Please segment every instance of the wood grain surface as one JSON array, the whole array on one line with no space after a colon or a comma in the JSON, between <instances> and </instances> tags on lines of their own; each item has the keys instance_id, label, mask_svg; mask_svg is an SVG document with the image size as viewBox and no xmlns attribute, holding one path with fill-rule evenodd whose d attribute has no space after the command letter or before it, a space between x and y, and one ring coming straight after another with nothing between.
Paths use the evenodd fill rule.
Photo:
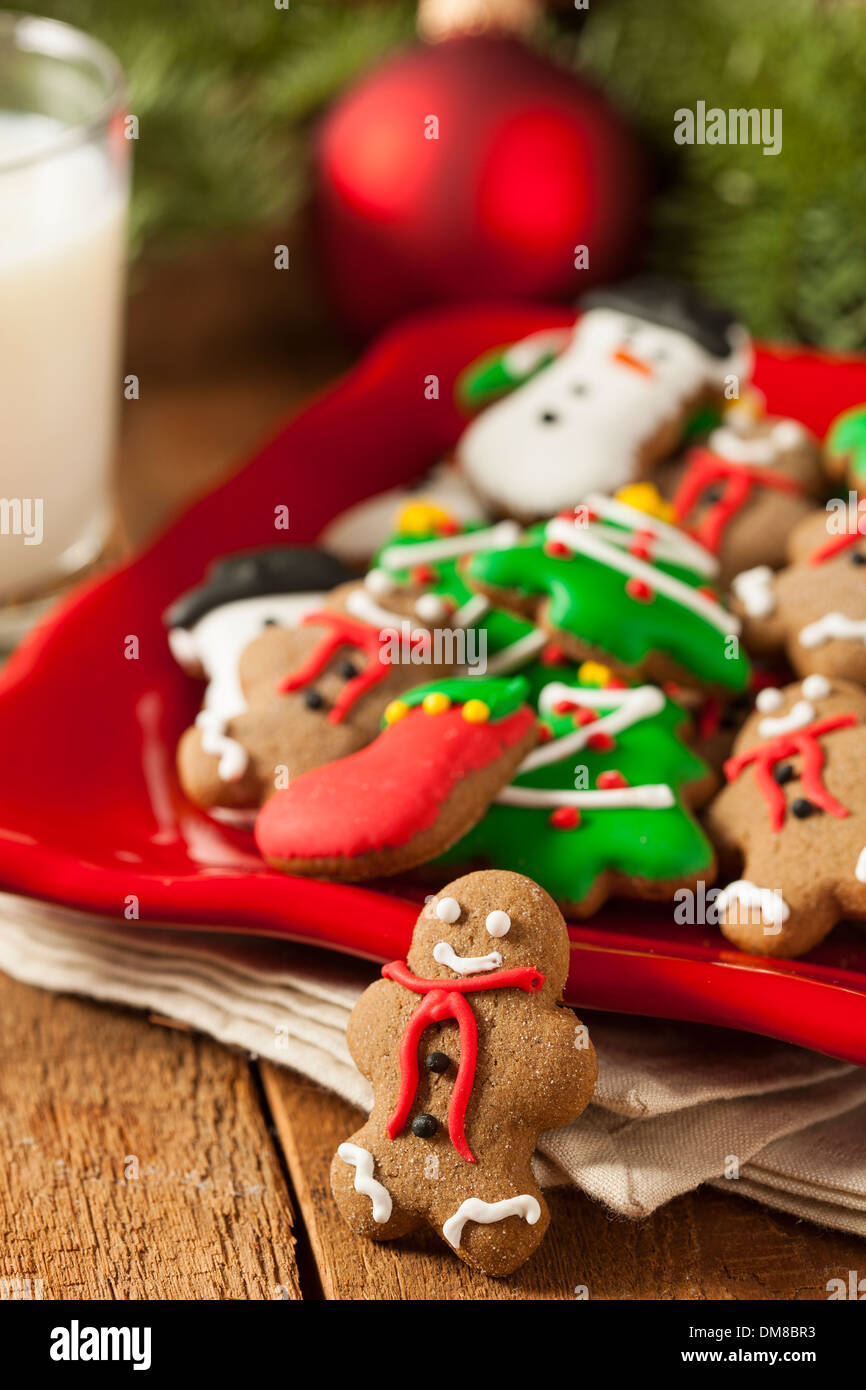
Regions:
<instances>
[{"instance_id":1,"label":"wood grain surface","mask_svg":"<svg viewBox=\"0 0 866 1390\"><path fill-rule=\"evenodd\" d=\"M763 1210L750 1202L707 1189L677 1200L640 1224L614 1218L573 1189L552 1193L552 1230L537 1255L507 1282L470 1274L432 1235L396 1246L363 1244L343 1226L328 1192L328 1168L335 1148L356 1126L358 1115L344 1102L290 1073L248 1060L195 1035L130 1012L44 993L0 977L0 1298L35 1292L47 1299L573 1299L825 1299L827 1279L863 1267L864 1242ZM245 244L138 275L126 368L140 376L140 399L125 403L119 493L126 534L139 542L229 469L294 406L349 364L350 349L312 303L303 268L275 287L271 248L286 236L267 233Z\"/></svg>"}]
</instances>

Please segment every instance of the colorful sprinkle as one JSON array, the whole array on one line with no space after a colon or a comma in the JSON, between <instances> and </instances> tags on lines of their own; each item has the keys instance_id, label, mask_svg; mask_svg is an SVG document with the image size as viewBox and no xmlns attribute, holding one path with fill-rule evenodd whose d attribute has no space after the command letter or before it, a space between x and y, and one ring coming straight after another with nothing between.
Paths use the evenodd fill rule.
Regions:
<instances>
[{"instance_id":1,"label":"colorful sprinkle","mask_svg":"<svg viewBox=\"0 0 866 1390\"><path fill-rule=\"evenodd\" d=\"M654 597L654 593L650 586L644 581L635 577L631 577L626 583L625 590L629 597L639 602L651 602Z\"/></svg>"},{"instance_id":2,"label":"colorful sprinkle","mask_svg":"<svg viewBox=\"0 0 866 1390\"><path fill-rule=\"evenodd\" d=\"M592 750L598 752L605 752L613 750L616 746L615 739L609 734L603 731L591 735L587 741L587 746Z\"/></svg>"},{"instance_id":3,"label":"colorful sprinkle","mask_svg":"<svg viewBox=\"0 0 866 1390\"><path fill-rule=\"evenodd\" d=\"M394 700L388 704L384 712L384 720L389 725L397 722L405 717L409 712L410 706L402 700Z\"/></svg>"},{"instance_id":4,"label":"colorful sprinkle","mask_svg":"<svg viewBox=\"0 0 866 1390\"><path fill-rule=\"evenodd\" d=\"M413 584L424 585L434 584L438 578L436 571L429 565L416 565L410 572Z\"/></svg>"},{"instance_id":5,"label":"colorful sprinkle","mask_svg":"<svg viewBox=\"0 0 866 1390\"><path fill-rule=\"evenodd\" d=\"M553 737L553 732L549 725L540 721L537 726L538 740L542 744L550 742Z\"/></svg>"},{"instance_id":6,"label":"colorful sprinkle","mask_svg":"<svg viewBox=\"0 0 866 1390\"><path fill-rule=\"evenodd\" d=\"M611 790L624 788L629 785L627 780L622 773L614 769L600 772L595 782L599 790Z\"/></svg>"},{"instance_id":7,"label":"colorful sprinkle","mask_svg":"<svg viewBox=\"0 0 866 1390\"><path fill-rule=\"evenodd\" d=\"M570 713L578 708L576 701L567 699L563 699L556 702L553 706L553 712L560 715Z\"/></svg>"},{"instance_id":8,"label":"colorful sprinkle","mask_svg":"<svg viewBox=\"0 0 866 1390\"><path fill-rule=\"evenodd\" d=\"M577 828L580 823L580 812L576 807L568 806L562 806L552 812L549 818L549 824L554 828L561 830L569 830Z\"/></svg>"},{"instance_id":9,"label":"colorful sprinkle","mask_svg":"<svg viewBox=\"0 0 866 1390\"><path fill-rule=\"evenodd\" d=\"M450 697L446 694L442 692L432 692L425 696L422 702L422 710L429 715L435 715L443 713L449 709L452 703Z\"/></svg>"},{"instance_id":10,"label":"colorful sprinkle","mask_svg":"<svg viewBox=\"0 0 866 1390\"><path fill-rule=\"evenodd\" d=\"M571 558L573 553L569 547L562 542L553 540L550 540L545 543L544 549L546 554L555 558Z\"/></svg>"},{"instance_id":11,"label":"colorful sprinkle","mask_svg":"<svg viewBox=\"0 0 866 1390\"><path fill-rule=\"evenodd\" d=\"M539 659L541 664L548 667L553 666L561 666L567 664L568 658L563 648L557 644L549 643L542 649Z\"/></svg>"},{"instance_id":12,"label":"colorful sprinkle","mask_svg":"<svg viewBox=\"0 0 866 1390\"><path fill-rule=\"evenodd\" d=\"M668 523L674 523L676 519L673 505L663 499L657 488L651 483L644 482L627 485L615 493L617 500Z\"/></svg>"},{"instance_id":13,"label":"colorful sprinkle","mask_svg":"<svg viewBox=\"0 0 866 1390\"><path fill-rule=\"evenodd\" d=\"M574 721L577 726L582 727L590 724L596 722L599 717L598 712L588 707L580 707L575 712L574 717Z\"/></svg>"},{"instance_id":14,"label":"colorful sprinkle","mask_svg":"<svg viewBox=\"0 0 866 1390\"><path fill-rule=\"evenodd\" d=\"M462 716L467 722L474 723L482 723L487 721L490 716L490 708L485 702L479 699L471 699L462 707Z\"/></svg>"}]
</instances>

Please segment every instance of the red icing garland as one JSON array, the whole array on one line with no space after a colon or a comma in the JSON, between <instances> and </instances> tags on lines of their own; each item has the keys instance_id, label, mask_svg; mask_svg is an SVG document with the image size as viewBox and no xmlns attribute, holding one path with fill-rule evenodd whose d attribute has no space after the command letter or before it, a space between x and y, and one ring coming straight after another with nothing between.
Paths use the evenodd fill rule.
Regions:
<instances>
[{"instance_id":1,"label":"red icing garland","mask_svg":"<svg viewBox=\"0 0 866 1390\"><path fill-rule=\"evenodd\" d=\"M388 672L389 662L382 650L384 640L377 629L343 614L323 610L304 615L301 625L323 625L332 628L321 640L302 666L279 682L276 688L278 693L283 694L303 687L319 676L340 646L351 646L359 649L367 656L367 665L358 675L349 680L327 716L330 722L340 723L358 699L383 679Z\"/></svg>"},{"instance_id":2,"label":"red icing garland","mask_svg":"<svg viewBox=\"0 0 866 1390\"><path fill-rule=\"evenodd\" d=\"M712 553L718 553L727 526L749 498L755 486L764 486L794 495L804 495L804 489L800 483L778 470L730 461L708 449L696 449L691 453L687 469L680 483L672 503L677 521L681 523L699 500L701 495L709 486L721 480L726 484L722 497L711 505L699 523L688 531Z\"/></svg>"},{"instance_id":3,"label":"red icing garland","mask_svg":"<svg viewBox=\"0 0 866 1390\"><path fill-rule=\"evenodd\" d=\"M477 1058L477 1027L473 1011L463 995L467 993L512 987L536 994L543 986L546 976L532 967L519 967L455 979L428 979L415 976L404 961L393 961L382 967L382 975L407 989L425 996L406 1024L399 1051L401 1083L396 1107L388 1123L388 1136L393 1141L405 1127L417 1091L419 1075L417 1051L421 1036L429 1024L453 1017L458 1023L460 1042L460 1059L448 1111L449 1134L454 1147L464 1160L471 1163L476 1161L465 1137L465 1116L473 1085Z\"/></svg>"},{"instance_id":4,"label":"red icing garland","mask_svg":"<svg viewBox=\"0 0 866 1390\"><path fill-rule=\"evenodd\" d=\"M754 764L756 781L767 803L772 829L776 832L782 829L786 804L784 792L773 776L773 768L777 762L798 754L802 757L801 781L804 791L815 804L837 818L846 818L850 811L835 800L823 784L821 774L824 761L824 752L818 740L819 736L843 727L849 727L857 723L857 716L852 713L831 716L789 734L784 734L728 759L724 765L725 777L732 782L748 764Z\"/></svg>"}]
</instances>

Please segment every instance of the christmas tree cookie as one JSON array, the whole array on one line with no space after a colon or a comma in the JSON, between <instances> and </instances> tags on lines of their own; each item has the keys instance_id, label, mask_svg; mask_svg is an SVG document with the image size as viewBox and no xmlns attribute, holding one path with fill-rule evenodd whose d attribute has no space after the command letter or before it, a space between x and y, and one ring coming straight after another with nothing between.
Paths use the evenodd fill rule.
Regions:
<instances>
[{"instance_id":1,"label":"christmas tree cookie","mask_svg":"<svg viewBox=\"0 0 866 1390\"><path fill-rule=\"evenodd\" d=\"M473 589L548 631L573 660L596 659L626 677L735 693L747 688L751 667L739 644L740 619L723 606L713 582L719 564L711 553L679 529L620 500L593 494L584 505L528 530L515 545L473 553L462 562L462 575Z\"/></svg>"},{"instance_id":2,"label":"christmas tree cookie","mask_svg":"<svg viewBox=\"0 0 866 1390\"><path fill-rule=\"evenodd\" d=\"M860 492L866 491L866 403L847 409L833 421L825 439L824 456L828 471L834 479L847 482L850 487Z\"/></svg>"},{"instance_id":3,"label":"christmas tree cookie","mask_svg":"<svg viewBox=\"0 0 866 1390\"><path fill-rule=\"evenodd\" d=\"M485 816L439 861L445 865L505 867L534 877L569 914L591 915L611 894L652 900L668 898L677 889L713 879L716 870L713 849L691 812L712 792L715 779L706 764L681 740L684 712L655 686L623 687L609 671L587 664L580 674L605 682L595 685L551 682L541 690L538 703L544 741L528 754L512 783L501 791Z\"/></svg>"},{"instance_id":4,"label":"christmas tree cookie","mask_svg":"<svg viewBox=\"0 0 866 1390\"><path fill-rule=\"evenodd\" d=\"M537 739L537 720L527 699L528 687L522 677L450 679L415 688L388 704L380 735L360 752L309 772L274 794L261 810L256 823L256 841L265 860L289 873L353 881L397 873L423 863L447 848L473 825L499 790L507 784Z\"/></svg>"}]
</instances>

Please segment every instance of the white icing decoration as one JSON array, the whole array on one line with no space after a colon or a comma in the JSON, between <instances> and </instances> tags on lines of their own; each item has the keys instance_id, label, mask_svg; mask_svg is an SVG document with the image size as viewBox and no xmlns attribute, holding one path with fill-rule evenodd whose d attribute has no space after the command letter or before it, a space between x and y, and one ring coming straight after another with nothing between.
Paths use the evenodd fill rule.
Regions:
<instances>
[{"instance_id":1,"label":"white icing decoration","mask_svg":"<svg viewBox=\"0 0 866 1390\"><path fill-rule=\"evenodd\" d=\"M773 687L768 687L761 690L756 697L755 703L758 712L769 714L780 708L784 703L784 694L780 689Z\"/></svg>"},{"instance_id":2,"label":"white icing decoration","mask_svg":"<svg viewBox=\"0 0 866 1390\"><path fill-rule=\"evenodd\" d=\"M440 597L432 593L427 593L419 596L415 604L415 611L420 618L426 622L434 623L443 620L449 613L448 607Z\"/></svg>"},{"instance_id":3,"label":"white icing decoration","mask_svg":"<svg viewBox=\"0 0 866 1390\"><path fill-rule=\"evenodd\" d=\"M339 1145L337 1152L339 1157L347 1164L355 1169L354 1187L357 1192L371 1199L373 1220L378 1224L386 1223L390 1219L392 1212L392 1199L386 1187L373 1177L374 1163L372 1154L368 1150L346 1141Z\"/></svg>"},{"instance_id":4,"label":"white icing decoration","mask_svg":"<svg viewBox=\"0 0 866 1390\"><path fill-rule=\"evenodd\" d=\"M725 634L740 633L741 624L738 618L709 597L663 571L593 534L589 527L577 525L558 517L546 525L546 536L607 566L643 581L653 590L663 594L672 601L690 610Z\"/></svg>"},{"instance_id":5,"label":"white icing decoration","mask_svg":"<svg viewBox=\"0 0 866 1390\"><path fill-rule=\"evenodd\" d=\"M534 1196L524 1194L489 1203L479 1198L469 1198L463 1201L456 1213L445 1222L443 1228L443 1236L455 1250L460 1248L464 1225L470 1221L483 1224L491 1224L512 1216L520 1216L530 1225L536 1224L540 1218L541 1212L540 1204Z\"/></svg>"},{"instance_id":6,"label":"white icing decoration","mask_svg":"<svg viewBox=\"0 0 866 1390\"><path fill-rule=\"evenodd\" d=\"M426 634L427 628L411 627L409 618L380 606L368 593L361 589L350 591L346 601L346 610L352 616L380 630L385 628L402 630L404 623L409 629L409 637L414 637Z\"/></svg>"},{"instance_id":7,"label":"white icing decoration","mask_svg":"<svg viewBox=\"0 0 866 1390\"><path fill-rule=\"evenodd\" d=\"M802 646L809 649L819 647L832 640L858 640L866 642L866 619L853 619L837 611L833 611L806 626L800 631L798 639Z\"/></svg>"},{"instance_id":8,"label":"white icing decoration","mask_svg":"<svg viewBox=\"0 0 866 1390\"><path fill-rule=\"evenodd\" d=\"M473 626L481 620L491 608L490 600L481 594L475 594L453 614L453 620L456 625L463 627Z\"/></svg>"},{"instance_id":9,"label":"white icing decoration","mask_svg":"<svg viewBox=\"0 0 866 1390\"><path fill-rule=\"evenodd\" d=\"M439 900L436 906L435 911L436 916L439 920L449 924L452 924L458 920L461 914L461 908L457 900L452 897L444 897Z\"/></svg>"},{"instance_id":10,"label":"white icing decoration","mask_svg":"<svg viewBox=\"0 0 866 1390\"><path fill-rule=\"evenodd\" d=\"M504 788L495 799L501 804L534 809L566 807L573 807L581 809L608 809L634 807L650 809L666 809L675 805L676 801L672 788L666 784L642 784L617 788L586 790L530 788L513 785Z\"/></svg>"},{"instance_id":11,"label":"white icing decoration","mask_svg":"<svg viewBox=\"0 0 866 1390\"><path fill-rule=\"evenodd\" d=\"M373 596L382 597L387 595L397 589L396 581L382 568L375 567L366 574L364 581L365 586Z\"/></svg>"},{"instance_id":12,"label":"white icing decoration","mask_svg":"<svg viewBox=\"0 0 866 1390\"><path fill-rule=\"evenodd\" d=\"M520 516L548 516L583 499L591 491L613 492L634 479L642 449L666 425L681 418L692 401L709 385L722 387L728 373L748 376L748 349L732 340L730 356L713 357L687 336L607 307L584 312L561 356L527 382L485 410L464 430L456 452L470 482L485 496L495 499L504 511ZM634 371L616 355L624 347L650 369L646 372ZM546 424L543 417L552 412L556 420Z\"/></svg>"},{"instance_id":13,"label":"white icing decoration","mask_svg":"<svg viewBox=\"0 0 866 1390\"><path fill-rule=\"evenodd\" d=\"M493 937L498 938L505 936L511 928L511 920L509 915L503 910L495 910L487 915L485 923L487 932Z\"/></svg>"},{"instance_id":14,"label":"white icing decoration","mask_svg":"<svg viewBox=\"0 0 866 1390\"><path fill-rule=\"evenodd\" d=\"M462 957L457 954L449 942L441 941L434 946L432 954L435 961L461 975L465 975L489 971L499 968L502 964L502 956L497 952L492 952L485 956L477 957Z\"/></svg>"},{"instance_id":15,"label":"white icing decoration","mask_svg":"<svg viewBox=\"0 0 866 1390\"><path fill-rule=\"evenodd\" d=\"M587 689L575 687L559 682L552 682L544 687L539 695L538 704L540 713L549 714L557 703L565 699L578 706L594 709L612 707L612 712L588 725L579 726L572 731L532 750L523 761L517 771L521 774L560 760L581 750L592 736L599 733L615 736L639 722L660 712L665 706L665 695L654 686L646 685L629 689Z\"/></svg>"},{"instance_id":16,"label":"white icing decoration","mask_svg":"<svg viewBox=\"0 0 866 1390\"><path fill-rule=\"evenodd\" d=\"M464 476L452 465L441 463L433 468L418 488L394 488L365 499L338 514L321 533L318 544L352 564L364 564L392 536L401 513L407 505L431 504L444 510L460 524L487 521L487 509L473 492Z\"/></svg>"},{"instance_id":17,"label":"white icing decoration","mask_svg":"<svg viewBox=\"0 0 866 1390\"><path fill-rule=\"evenodd\" d=\"M809 676L803 680L801 687L804 697L810 700L821 700L831 695L831 685L825 676L816 673Z\"/></svg>"},{"instance_id":18,"label":"white icing decoration","mask_svg":"<svg viewBox=\"0 0 866 1390\"><path fill-rule=\"evenodd\" d=\"M482 664L476 665L468 669L467 674L480 676L507 673L523 665L547 644L549 637L539 629L534 629L486 660L486 665Z\"/></svg>"},{"instance_id":19,"label":"white icing decoration","mask_svg":"<svg viewBox=\"0 0 866 1390\"><path fill-rule=\"evenodd\" d=\"M786 714L778 717L769 716L759 721L758 732L761 738L771 738L803 728L813 722L816 717L816 711L813 705L807 700L798 700Z\"/></svg>"},{"instance_id":20,"label":"white icing decoration","mask_svg":"<svg viewBox=\"0 0 866 1390\"><path fill-rule=\"evenodd\" d=\"M763 565L742 572L734 577L731 584L732 591L750 617L765 618L772 614L776 607L776 598L773 590L774 576L769 566Z\"/></svg>"},{"instance_id":21,"label":"white icing decoration","mask_svg":"<svg viewBox=\"0 0 866 1390\"><path fill-rule=\"evenodd\" d=\"M438 560L453 558L489 549L502 549L517 545L522 531L516 522L506 520L493 527L422 541L388 546L380 554L378 563L388 570L400 571Z\"/></svg>"},{"instance_id":22,"label":"white icing decoration","mask_svg":"<svg viewBox=\"0 0 866 1390\"><path fill-rule=\"evenodd\" d=\"M772 464L783 449L796 447L807 439L807 432L798 422L791 420L779 420L772 427L768 435L750 437L724 424L710 433L707 446L715 453L732 462L762 466Z\"/></svg>"},{"instance_id":23,"label":"white icing decoration","mask_svg":"<svg viewBox=\"0 0 866 1390\"><path fill-rule=\"evenodd\" d=\"M185 669L201 669L208 682L196 724L201 729L203 750L220 758L218 773L221 780L232 781L242 776L247 764L247 755L242 746L226 736L225 731L229 722L246 709L246 701L239 680L238 665L242 652L262 631L265 619L275 619L280 626L291 628L298 626L305 615L321 607L325 594L316 592L264 595L230 601L207 612L189 629L172 629L168 635L171 652Z\"/></svg>"},{"instance_id":24,"label":"white icing decoration","mask_svg":"<svg viewBox=\"0 0 866 1390\"><path fill-rule=\"evenodd\" d=\"M866 884L866 846L859 854L855 868L855 877L858 882Z\"/></svg>"},{"instance_id":25,"label":"white icing decoration","mask_svg":"<svg viewBox=\"0 0 866 1390\"><path fill-rule=\"evenodd\" d=\"M665 560L691 568L709 578L715 577L719 570L719 561L709 550L679 528L618 499L606 497L592 492L585 498L585 505L601 519L619 523L623 526L651 534L654 538L653 559ZM634 539L631 533L612 526L600 530L592 522L589 527L611 543L627 549Z\"/></svg>"},{"instance_id":26,"label":"white icing decoration","mask_svg":"<svg viewBox=\"0 0 866 1390\"><path fill-rule=\"evenodd\" d=\"M715 903L720 919L732 904L741 904L751 912L757 908L762 922L779 927L790 917L790 910L780 891L760 887L750 880L741 879L729 883L717 895Z\"/></svg>"}]
</instances>

